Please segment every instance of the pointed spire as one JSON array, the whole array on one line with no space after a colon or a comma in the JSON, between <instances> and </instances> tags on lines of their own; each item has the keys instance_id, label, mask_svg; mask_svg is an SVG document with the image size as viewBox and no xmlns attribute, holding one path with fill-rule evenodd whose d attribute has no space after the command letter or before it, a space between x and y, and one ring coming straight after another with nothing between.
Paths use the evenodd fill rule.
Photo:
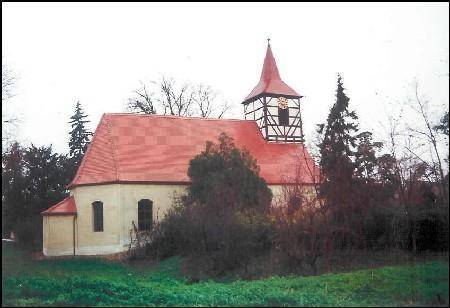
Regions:
<instances>
[{"instance_id":1,"label":"pointed spire","mask_svg":"<svg viewBox=\"0 0 450 308\"><path fill-rule=\"evenodd\" d=\"M270 42L270 38L267 39L268 42L266 54L261 74L259 83L246 98L244 101L244 103L263 94L281 95L289 97L301 97L298 93L282 81L277 67L275 59L272 52Z\"/></svg>"}]
</instances>

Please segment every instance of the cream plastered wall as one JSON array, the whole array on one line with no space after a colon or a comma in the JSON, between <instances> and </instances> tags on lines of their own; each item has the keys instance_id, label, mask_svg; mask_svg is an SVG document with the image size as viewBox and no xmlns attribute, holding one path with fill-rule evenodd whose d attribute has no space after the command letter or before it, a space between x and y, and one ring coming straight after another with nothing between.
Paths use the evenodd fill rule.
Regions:
<instances>
[{"instance_id":1,"label":"cream plastered wall","mask_svg":"<svg viewBox=\"0 0 450 308\"><path fill-rule=\"evenodd\" d=\"M132 229L132 220L138 225L138 201L142 199L150 199L153 203L153 220L161 219L172 204L174 195L181 193L185 190L186 185L112 184L107 185L83 186L74 188L71 192L75 199L78 213L77 221L76 250L77 255L109 254L127 250L130 240L130 229ZM100 200L103 204L103 232L93 232L93 220L92 203Z\"/></svg>"},{"instance_id":2,"label":"cream plastered wall","mask_svg":"<svg viewBox=\"0 0 450 308\"><path fill-rule=\"evenodd\" d=\"M153 203L153 221L162 219L172 205L174 196L184 193L187 185L162 185L140 184L108 184L106 185L83 186L72 188L71 193L75 198L78 214L76 219L75 250L75 255L87 255L110 254L127 250L130 240L130 232L133 220L138 225L138 202L142 199L150 199ZM44 233L44 254L49 255L54 255L73 254L72 221L68 222L68 216L46 216L43 223ZM101 201L103 205L103 232L93 232L93 216L92 205L93 201ZM276 200L282 191L282 185L269 185Z\"/></svg>"},{"instance_id":3,"label":"cream plastered wall","mask_svg":"<svg viewBox=\"0 0 450 308\"><path fill-rule=\"evenodd\" d=\"M74 216L43 216L43 252L45 256L73 255L73 228Z\"/></svg>"},{"instance_id":4,"label":"cream plastered wall","mask_svg":"<svg viewBox=\"0 0 450 308\"><path fill-rule=\"evenodd\" d=\"M283 198L286 196L283 193L283 185L268 185L271 190L273 194L273 197L272 202L276 204L279 202L283 202ZM306 193L307 198L311 199L315 198L316 194L316 191L313 185L306 185L301 187L304 193Z\"/></svg>"}]
</instances>

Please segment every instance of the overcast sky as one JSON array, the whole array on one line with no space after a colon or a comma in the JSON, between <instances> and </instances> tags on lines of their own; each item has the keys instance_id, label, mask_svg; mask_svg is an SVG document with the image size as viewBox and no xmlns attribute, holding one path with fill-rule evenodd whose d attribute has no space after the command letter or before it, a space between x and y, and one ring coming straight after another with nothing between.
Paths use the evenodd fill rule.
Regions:
<instances>
[{"instance_id":1,"label":"overcast sky","mask_svg":"<svg viewBox=\"0 0 450 308\"><path fill-rule=\"evenodd\" d=\"M254 3L241 4L233 3L162 4L146 3L47 4L2 3L2 60L18 77L12 106L21 119L17 138L26 143L32 142L38 145L52 144L57 152L68 152L69 118L73 112L75 101L80 100L91 121L90 129L94 130L102 114L108 112L124 112L127 100L140 83L157 79L164 73L178 80L209 84L234 106L227 118L243 118L242 101L258 82L269 36L282 79L304 97L303 120L307 139L311 137L317 123L325 121L329 109L335 100L336 74L341 72L350 102L350 107L357 110L363 128L378 131L379 123L386 119L386 114L412 94L412 84L417 79L421 93L435 104L443 106L448 104L449 90L449 3L354 4Z\"/></svg>"}]
</instances>

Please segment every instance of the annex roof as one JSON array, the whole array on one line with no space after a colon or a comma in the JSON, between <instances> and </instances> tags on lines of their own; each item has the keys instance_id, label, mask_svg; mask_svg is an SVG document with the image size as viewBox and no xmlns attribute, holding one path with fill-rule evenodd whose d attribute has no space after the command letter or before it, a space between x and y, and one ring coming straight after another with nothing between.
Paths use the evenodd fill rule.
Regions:
<instances>
[{"instance_id":1,"label":"annex roof","mask_svg":"<svg viewBox=\"0 0 450 308\"><path fill-rule=\"evenodd\" d=\"M294 90L290 87L283 81L281 79L276 63L275 59L272 52L270 44L268 44L260 79L259 83L256 86L246 98L245 98L243 103L250 101L264 94L273 95L282 95L291 98L300 98L301 96Z\"/></svg>"},{"instance_id":2,"label":"annex roof","mask_svg":"<svg viewBox=\"0 0 450 308\"><path fill-rule=\"evenodd\" d=\"M77 215L77 210L74 198L73 196L69 196L60 202L41 213L41 214L45 216L48 215Z\"/></svg>"},{"instance_id":3,"label":"annex roof","mask_svg":"<svg viewBox=\"0 0 450 308\"><path fill-rule=\"evenodd\" d=\"M121 113L117 114L107 113L102 116L91 142L77 172L69 187L109 183L146 183L169 184L189 184L189 179L187 173L189 161L204 150L206 141L217 142L217 138L222 131L234 139L236 146L240 148L247 148L256 160L260 168L260 174L268 184L283 184L286 177L295 177L298 168L301 183L313 183L313 179L309 170L314 170L314 163L309 155L302 145L289 143L270 143L265 140L255 122L250 120L212 119L186 117Z\"/></svg>"}]
</instances>

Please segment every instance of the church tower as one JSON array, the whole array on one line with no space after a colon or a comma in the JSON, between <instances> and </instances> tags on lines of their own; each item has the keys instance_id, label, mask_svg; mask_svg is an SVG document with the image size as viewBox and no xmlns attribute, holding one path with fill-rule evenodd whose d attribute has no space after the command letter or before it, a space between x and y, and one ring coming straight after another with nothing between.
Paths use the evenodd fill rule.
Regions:
<instances>
[{"instance_id":1,"label":"church tower","mask_svg":"<svg viewBox=\"0 0 450 308\"><path fill-rule=\"evenodd\" d=\"M245 119L255 120L263 135L267 141L291 142L300 143L304 141L303 136L300 99L303 97L282 81L270 46L270 39L268 39L268 44L261 75L259 83L255 87L242 103L244 108Z\"/></svg>"}]
</instances>

